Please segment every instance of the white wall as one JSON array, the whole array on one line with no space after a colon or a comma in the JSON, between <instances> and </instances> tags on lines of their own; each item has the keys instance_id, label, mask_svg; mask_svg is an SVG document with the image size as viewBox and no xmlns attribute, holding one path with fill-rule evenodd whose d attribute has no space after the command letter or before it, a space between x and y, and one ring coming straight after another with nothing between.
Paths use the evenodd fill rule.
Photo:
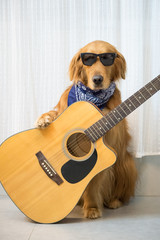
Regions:
<instances>
[{"instance_id":1,"label":"white wall","mask_svg":"<svg viewBox=\"0 0 160 240\"><path fill-rule=\"evenodd\" d=\"M137 184L136 193L136 195L145 196L160 196L160 186L159 188L160 182L160 156L145 156L147 157L136 159L136 161L139 177Z\"/></svg>"}]
</instances>

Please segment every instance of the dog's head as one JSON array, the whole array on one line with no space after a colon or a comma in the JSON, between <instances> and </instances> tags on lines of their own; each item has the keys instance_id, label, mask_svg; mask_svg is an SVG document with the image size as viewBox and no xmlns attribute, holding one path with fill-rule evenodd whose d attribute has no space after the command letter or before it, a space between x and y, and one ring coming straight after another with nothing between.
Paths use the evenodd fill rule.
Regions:
<instances>
[{"instance_id":1,"label":"dog's head","mask_svg":"<svg viewBox=\"0 0 160 240\"><path fill-rule=\"evenodd\" d=\"M79 52L75 55L71 61L69 68L70 81L71 80L72 81L73 80L76 84L79 80L80 81L88 87L94 90L97 89L103 89L108 88L111 82L111 81L115 81L121 78L125 79L126 66L126 62L123 56L115 47L108 43L103 41L94 41L81 48ZM102 54L102 55L98 56L94 55L95 54ZM88 54L90 53L94 53L93 56ZM109 54L107 55L103 55L104 54L102 53L107 53ZM87 54L81 54L83 53L89 53Z\"/></svg>"}]
</instances>

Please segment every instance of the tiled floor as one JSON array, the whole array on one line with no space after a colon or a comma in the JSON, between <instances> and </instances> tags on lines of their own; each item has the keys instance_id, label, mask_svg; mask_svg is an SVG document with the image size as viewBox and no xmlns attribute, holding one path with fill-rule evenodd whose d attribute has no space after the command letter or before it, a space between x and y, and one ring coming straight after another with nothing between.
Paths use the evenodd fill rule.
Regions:
<instances>
[{"instance_id":1,"label":"tiled floor","mask_svg":"<svg viewBox=\"0 0 160 240\"><path fill-rule=\"evenodd\" d=\"M7 196L0 196L0 240L64 240L77 240L81 239L102 240L121 240L119 239L128 240L160 240L160 197L137 197L132 200L129 205L124 206L118 209L114 210L105 209L104 211L103 218L95 220L84 219L80 208L76 207L68 217L60 222L55 224L38 224L33 222L22 214Z\"/></svg>"}]
</instances>

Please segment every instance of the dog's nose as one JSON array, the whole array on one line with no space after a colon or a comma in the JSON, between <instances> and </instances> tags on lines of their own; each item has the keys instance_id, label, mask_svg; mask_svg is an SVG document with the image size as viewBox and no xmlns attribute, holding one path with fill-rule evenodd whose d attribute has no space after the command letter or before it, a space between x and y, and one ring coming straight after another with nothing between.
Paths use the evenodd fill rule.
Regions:
<instances>
[{"instance_id":1,"label":"dog's nose","mask_svg":"<svg viewBox=\"0 0 160 240\"><path fill-rule=\"evenodd\" d=\"M95 85L100 85L102 83L103 79L104 78L100 75L95 75L95 77L94 75L92 79Z\"/></svg>"}]
</instances>

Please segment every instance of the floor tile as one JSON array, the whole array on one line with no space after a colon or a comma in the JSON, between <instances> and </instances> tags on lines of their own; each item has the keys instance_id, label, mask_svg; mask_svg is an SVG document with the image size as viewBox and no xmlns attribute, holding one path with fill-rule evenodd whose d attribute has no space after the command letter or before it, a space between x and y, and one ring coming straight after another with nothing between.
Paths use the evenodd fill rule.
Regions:
<instances>
[{"instance_id":1,"label":"floor tile","mask_svg":"<svg viewBox=\"0 0 160 240\"><path fill-rule=\"evenodd\" d=\"M24 240L59 240L63 239L68 240L77 240L81 239L85 240L89 239L96 240L135 240L160 240L160 197L137 197L132 199L130 203L116 210L104 209L103 216L102 218L95 220L84 219L81 208L77 207L64 219L60 222L55 224L39 224L31 221L20 212L8 197L4 196L0 196L0 240Z\"/></svg>"}]
</instances>

